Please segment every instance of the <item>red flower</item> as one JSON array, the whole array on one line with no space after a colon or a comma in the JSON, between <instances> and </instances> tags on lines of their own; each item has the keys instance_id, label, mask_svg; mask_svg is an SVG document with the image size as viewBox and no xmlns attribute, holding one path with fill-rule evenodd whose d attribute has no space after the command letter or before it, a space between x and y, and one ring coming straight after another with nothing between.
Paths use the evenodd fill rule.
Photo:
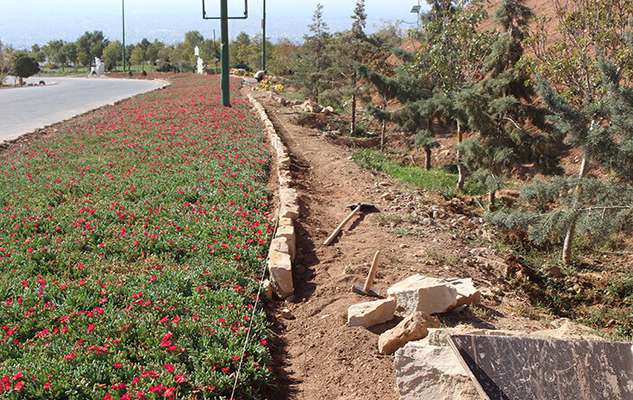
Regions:
<instances>
[{"instance_id":1,"label":"red flower","mask_svg":"<svg viewBox=\"0 0 633 400\"><path fill-rule=\"evenodd\" d=\"M95 330L95 325L92 323L90 323L87 327L86 331L88 332L86 333L90 333Z\"/></svg>"},{"instance_id":2,"label":"red flower","mask_svg":"<svg viewBox=\"0 0 633 400\"><path fill-rule=\"evenodd\" d=\"M14 390L19 392L20 391L21 391L25 384L23 381L20 381L16 383L14 387Z\"/></svg>"},{"instance_id":3,"label":"red flower","mask_svg":"<svg viewBox=\"0 0 633 400\"><path fill-rule=\"evenodd\" d=\"M175 376L175 382L179 384L182 384L186 382L186 378L185 375L181 374L179 374Z\"/></svg>"},{"instance_id":4,"label":"red flower","mask_svg":"<svg viewBox=\"0 0 633 400\"><path fill-rule=\"evenodd\" d=\"M77 356L75 352L70 352L64 356L64 359L68 361L68 360L72 360L76 358Z\"/></svg>"},{"instance_id":5,"label":"red flower","mask_svg":"<svg viewBox=\"0 0 633 400\"><path fill-rule=\"evenodd\" d=\"M175 367L171 364L167 363L169 364L165 364L164 367L168 372L173 373L174 373L175 369Z\"/></svg>"}]
</instances>

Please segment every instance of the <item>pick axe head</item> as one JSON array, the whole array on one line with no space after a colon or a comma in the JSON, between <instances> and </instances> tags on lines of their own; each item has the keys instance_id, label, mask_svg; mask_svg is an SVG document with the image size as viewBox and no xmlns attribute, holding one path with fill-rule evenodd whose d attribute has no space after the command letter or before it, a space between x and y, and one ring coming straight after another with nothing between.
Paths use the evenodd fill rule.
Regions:
<instances>
[{"instance_id":1,"label":"pick axe head","mask_svg":"<svg viewBox=\"0 0 633 400\"><path fill-rule=\"evenodd\" d=\"M380 299L385 298L379 294L372 289L370 289L366 291L364 289L364 284L362 283L357 283L353 285L352 290L355 293L361 295L361 296L372 297Z\"/></svg>"},{"instance_id":2,"label":"pick axe head","mask_svg":"<svg viewBox=\"0 0 633 400\"><path fill-rule=\"evenodd\" d=\"M352 211L357 210L355 209L360 208L359 212L363 214L367 214L379 212L378 208L374 205L369 203L355 203L357 204L352 204L347 207Z\"/></svg>"}]
</instances>

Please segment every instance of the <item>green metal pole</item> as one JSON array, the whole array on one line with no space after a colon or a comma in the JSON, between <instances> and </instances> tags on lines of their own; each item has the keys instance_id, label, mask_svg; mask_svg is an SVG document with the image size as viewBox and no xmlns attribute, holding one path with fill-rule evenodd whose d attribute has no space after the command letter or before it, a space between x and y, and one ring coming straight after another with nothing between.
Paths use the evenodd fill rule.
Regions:
<instances>
[{"instance_id":1,"label":"green metal pole","mask_svg":"<svg viewBox=\"0 0 633 400\"><path fill-rule=\"evenodd\" d=\"M266 17L267 19L266 10L266 0L263 0L263 10L262 29L263 33L262 34L263 41L262 46L262 69L265 73L267 69L267 49L266 22Z\"/></svg>"},{"instance_id":2,"label":"green metal pole","mask_svg":"<svg viewBox=\"0 0 633 400\"><path fill-rule=\"evenodd\" d=\"M221 0L221 58L222 69L221 74L222 100L223 106L230 107L230 90L229 67L229 45L228 22L228 0Z\"/></svg>"},{"instance_id":3,"label":"green metal pole","mask_svg":"<svg viewBox=\"0 0 633 400\"><path fill-rule=\"evenodd\" d=\"M123 68L123 72L125 72L126 68L126 43L125 36L126 38L125 29L125 0L122 0L122 56Z\"/></svg>"}]
</instances>

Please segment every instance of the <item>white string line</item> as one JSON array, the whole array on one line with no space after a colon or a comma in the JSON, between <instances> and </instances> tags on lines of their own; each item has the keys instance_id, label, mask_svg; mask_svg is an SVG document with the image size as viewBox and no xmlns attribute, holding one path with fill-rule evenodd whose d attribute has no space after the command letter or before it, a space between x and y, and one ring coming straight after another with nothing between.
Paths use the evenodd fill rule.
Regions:
<instances>
[{"instance_id":1,"label":"white string line","mask_svg":"<svg viewBox=\"0 0 633 400\"><path fill-rule=\"evenodd\" d=\"M250 339L255 313L259 304L263 283L266 277L267 258L263 264L262 272L259 284L259 286L255 302L252 310L248 329L238 367L231 395L230 400L234 400L235 394L241 373L245 355ZM278 215L275 221L275 226L273 238L275 238L279 223L279 217ZM259 111L257 106L261 107L264 111L264 115L267 116L262 106L257 102L255 102L255 109ZM272 241L268 248L268 254L270 254L270 249L272 246Z\"/></svg>"},{"instance_id":2,"label":"white string line","mask_svg":"<svg viewBox=\"0 0 633 400\"><path fill-rule=\"evenodd\" d=\"M245 340L234 384L231 395L230 400L234 400L235 394L240 377L245 355L250 338L255 313L259 303L264 281L266 277L267 263L267 258L263 264L262 272L261 276L258 290L255 303L252 310L250 318L249 326ZM275 236L278 228L279 218L276 218L274 233L275 231ZM268 248L268 253L270 253L270 247L272 246L272 242Z\"/></svg>"}]
</instances>

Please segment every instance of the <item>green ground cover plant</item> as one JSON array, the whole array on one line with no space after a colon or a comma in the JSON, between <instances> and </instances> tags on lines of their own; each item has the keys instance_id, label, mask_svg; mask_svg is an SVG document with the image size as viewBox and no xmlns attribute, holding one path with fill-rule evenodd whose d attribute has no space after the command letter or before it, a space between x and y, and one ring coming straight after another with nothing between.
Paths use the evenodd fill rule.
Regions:
<instances>
[{"instance_id":1,"label":"green ground cover plant","mask_svg":"<svg viewBox=\"0 0 633 400\"><path fill-rule=\"evenodd\" d=\"M266 188L269 170L269 155L264 145L263 131L245 100L236 95L233 109L220 108L217 79L178 76L171 88L141 96L65 125L55 136L33 140L0 156L0 398L15 399L204 399L225 398L230 395L249 326L253 322L238 386L238 399L255 399L270 382L269 331L264 311L252 312L259 276L272 229L269 220L269 194Z\"/></svg>"},{"instance_id":2,"label":"green ground cover plant","mask_svg":"<svg viewBox=\"0 0 633 400\"><path fill-rule=\"evenodd\" d=\"M365 149L356 152L352 155L354 161L362 167L389 175L401 182L405 183L424 190L441 193L447 197L452 197L455 195L458 175L439 168L429 170L416 166L406 166L401 164L376 150ZM465 188L465 194L483 194L485 190L473 183L468 183Z\"/></svg>"}]
</instances>

